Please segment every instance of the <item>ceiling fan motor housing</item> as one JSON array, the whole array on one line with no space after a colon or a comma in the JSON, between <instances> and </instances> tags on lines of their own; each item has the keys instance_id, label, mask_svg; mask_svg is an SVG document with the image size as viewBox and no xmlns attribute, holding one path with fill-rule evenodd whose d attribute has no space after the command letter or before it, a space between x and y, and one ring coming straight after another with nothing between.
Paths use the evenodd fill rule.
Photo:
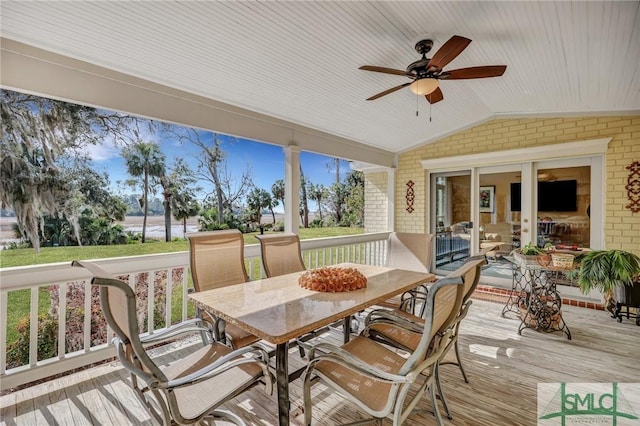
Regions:
<instances>
[{"instance_id":1,"label":"ceiling fan motor housing","mask_svg":"<svg viewBox=\"0 0 640 426\"><path fill-rule=\"evenodd\" d=\"M415 49L419 54L424 55L430 51L432 49L433 45L433 41L430 39L426 39L420 41L416 43L415 48Z\"/></svg>"}]
</instances>

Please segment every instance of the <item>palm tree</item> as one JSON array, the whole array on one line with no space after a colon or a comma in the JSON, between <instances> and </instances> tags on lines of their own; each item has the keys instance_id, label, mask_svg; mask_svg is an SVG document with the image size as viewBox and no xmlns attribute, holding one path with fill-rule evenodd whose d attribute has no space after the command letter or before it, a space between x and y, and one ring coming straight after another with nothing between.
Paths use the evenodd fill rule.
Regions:
<instances>
[{"instance_id":1,"label":"palm tree","mask_svg":"<svg viewBox=\"0 0 640 426\"><path fill-rule=\"evenodd\" d=\"M285 203L285 183L283 179L278 179L272 186L271 190L272 192L273 197L276 201L281 203L284 209Z\"/></svg>"},{"instance_id":2,"label":"palm tree","mask_svg":"<svg viewBox=\"0 0 640 426\"><path fill-rule=\"evenodd\" d=\"M308 197L317 203L320 222L324 221L323 220L322 209L322 201L326 199L329 195L328 190L325 186L321 184L317 184L309 183L308 188Z\"/></svg>"},{"instance_id":3,"label":"palm tree","mask_svg":"<svg viewBox=\"0 0 640 426\"><path fill-rule=\"evenodd\" d=\"M143 191L143 195L141 202L144 214L141 243L144 243L146 238L146 229L148 209L149 178L158 178L165 175L165 157L156 143L151 142L147 143L139 141L123 149L122 153L127 167L127 172L134 177L142 177Z\"/></svg>"}]
</instances>

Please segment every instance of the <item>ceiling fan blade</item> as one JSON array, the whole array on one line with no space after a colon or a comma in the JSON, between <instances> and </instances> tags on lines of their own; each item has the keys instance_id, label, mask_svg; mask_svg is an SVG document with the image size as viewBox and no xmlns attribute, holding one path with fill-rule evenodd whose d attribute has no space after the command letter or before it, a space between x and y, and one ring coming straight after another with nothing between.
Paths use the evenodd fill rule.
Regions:
<instances>
[{"instance_id":1,"label":"ceiling fan blade","mask_svg":"<svg viewBox=\"0 0 640 426\"><path fill-rule=\"evenodd\" d=\"M410 81L409 83L405 83L401 85L391 88L372 96L371 97L367 99L367 101L374 100L386 95L392 93L405 87L411 84Z\"/></svg>"},{"instance_id":2,"label":"ceiling fan blade","mask_svg":"<svg viewBox=\"0 0 640 426\"><path fill-rule=\"evenodd\" d=\"M426 67L427 70L434 67L439 71L454 59L471 43L471 40L462 36L454 35L437 51L431 59Z\"/></svg>"},{"instance_id":3,"label":"ceiling fan blade","mask_svg":"<svg viewBox=\"0 0 640 426\"><path fill-rule=\"evenodd\" d=\"M363 70L382 73L389 74L405 76L413 77L413 75L403 70L399 70L388 68L375 66L365 65L358 68L361 70Z\"/></svg>"},{"instance_id":4,"label":"ceiling fan blade","mask_svg":"<svg viewBox=\"0 0 640 426\"><path fill-rule=\"evenodd\" d=\"M440 88L438 86L432 93L425 95L425 97L430 104L433 104L443 100L443 94Z\"/></svg>"},{"instance_id":5,"label":"ceiling fan blade","mask_svg":"<svg viewBox=\"0 0 640 426\"><path fill-rule=\"evenodd\" d=\"M451 80L495 77L503 75L507 67L506 65L501 65L499 66L484 66L464 68L443 72L438 78L441 79Z\"/></svg>"}]
</instances>

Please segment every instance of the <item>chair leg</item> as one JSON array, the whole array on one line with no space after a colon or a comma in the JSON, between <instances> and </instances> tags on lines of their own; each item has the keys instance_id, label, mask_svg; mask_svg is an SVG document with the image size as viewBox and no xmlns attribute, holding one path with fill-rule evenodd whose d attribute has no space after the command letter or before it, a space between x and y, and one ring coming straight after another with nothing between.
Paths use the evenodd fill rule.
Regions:
<instances>
[{"instance_id":1,"label":"chair leg","mask_svg":"<svg viewBox=\"0 0 640 426\"><path fill-rule=\"evenodd\" d=\"M311 390L311 388L313 383L311 379L311 374L307 371L305 374L303 384L303 391L304 413L304 426L311 426L312 416Z\"/></svg>"},{"instance_id":2,"label":"chair leg","mask_svg":"<svg viewBox=\"0 0 640 426\"><path fill-rule=\"evenodd\" d=\"M446 414L447 418L452 421L452 416L448 407L444 393L442 389L440 378L439 367L437 364L434 371L435 376L435 380L437 388L437 393L439 396Z\"/></svg>"},{"instance_id":3,"label":"chair leg","mask_svg":"<svg viewBox=\"0 0 640 426\"><path fill-rule=\"evenodd\" d=\"M433 409L433 413L439 426L442 426L443 424L440 414L437 402L436 393L436 389L433 382L431 385L429 386L429 390L432 402Z\"/></svg>"},{"instance_id":4,"label":"chair leg","mask_svg":"<svg viewBox=\"0 0 640 426\"><path fill-rule=\"evenodd\" d=\"M465 383L469 383L467 376L461 361L459 350L458 340L456 339L454 346L457 363L461 371Z\"/></svg>"}]
</instances>

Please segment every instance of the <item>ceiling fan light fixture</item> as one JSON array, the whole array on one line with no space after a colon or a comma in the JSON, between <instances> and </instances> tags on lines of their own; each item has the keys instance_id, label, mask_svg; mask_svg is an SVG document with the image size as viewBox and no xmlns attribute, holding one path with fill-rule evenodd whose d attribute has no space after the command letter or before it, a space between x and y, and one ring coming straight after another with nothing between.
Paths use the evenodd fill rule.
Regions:
<instances>
[{"instance_id":1,"label":"ceiling fan light fixture","mask_svg":"<svg viewBox=\"0 0 640 426\"><path fill-rule=\"evenodd\" d=\"M411 91L417 95L427 95L431 93L438 88L438 79L425 77L418 79L411 83L409 87Z\"/></svg>"}]
</instances>

